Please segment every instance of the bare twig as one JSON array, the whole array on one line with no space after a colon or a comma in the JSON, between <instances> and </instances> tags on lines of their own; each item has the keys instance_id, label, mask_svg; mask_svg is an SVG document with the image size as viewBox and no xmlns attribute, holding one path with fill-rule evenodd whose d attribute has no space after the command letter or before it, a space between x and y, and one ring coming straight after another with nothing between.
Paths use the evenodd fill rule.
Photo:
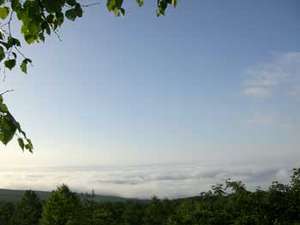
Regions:
<instances>
[{"instance_id":1,"label":"bare twig","mask_svg":"<svg viewBox=\"0 0 300 225\"><path fill-rule=\"evenodd\" d=\"M83 7L88 7L98 5L100 5L100 2L96 2L92 3L84 4L80 5Z\"/></svg>"},{"instance_id":2,"label":"bare twig","mask_svg":"<svg viewBox=\"0 0 300 225\"><path fill-rule=\"evenodd\" d=\"M12 36L11 33L11 24L13 17L13 10L10 14L10 15L9 19L7 23L8 27L9 35Z\"/></svg>"},{"instance_id":3,"label":"bare twig","mask_svg":"<svg viewBox=\"0 0 300 225\"><path fill-rule=\"evenodd\" d=\"M7 90L1 93L0 92L0 96L2 96L7 93L15 91L12 89L8 90Z\"/></svg>"},{"instance_id":4,"label":"bare twig","mask_svg":"<svg viewBox=\"0 0 300 225\"><path fill-rule=\"evenodd\" d=\"M52 30L57 37L59 41L62 41L62 39L60 35L57 31L56 29L52 28Z\"/></svg>"},{"instance_id":5,"label":"bare twig","mask_svg":"<svg viewBox=\"0 0 300 225\"><path fill-rule=\"evenodd\" d=\"M18 47L14 46L14 48L24 59L28 59L27 58L24 54Z\"/></svg>"}]
</instances>

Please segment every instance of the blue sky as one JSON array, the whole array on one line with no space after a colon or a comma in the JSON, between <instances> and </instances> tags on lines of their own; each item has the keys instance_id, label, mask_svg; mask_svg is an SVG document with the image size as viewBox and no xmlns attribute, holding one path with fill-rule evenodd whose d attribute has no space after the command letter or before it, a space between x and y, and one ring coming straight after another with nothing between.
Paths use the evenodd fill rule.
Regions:
<instances>
[{"instance_id":1,"label":"blue sky","mask_svg":"<svg viewBox=\"0 0 300 225\"><path fill-rule=\"evenodd\" d=\"M133 2L126 5L127 15L121 18L117 18L107 13L103 5L85 9L85 16L74 23L68 21L60 32L62 42L53 35L46 43L23 48L24 52L33 59L34 65L26 76L15 70L7 74L5 82L1 82L1 91L11 87L16 91L6 95L8 104L34 142L35 154L22 153L14 141L1 152L0 165L15 166L72 166L184 163L194 162L245 163L251 165L280 165L288 167L298 166L299 153L300 109L300 31L299 14L300 4L299 0L277 1L272 0L228 1L195 0L191 1L181 1L176 9L168 9L166 17L156 18L154 5L147 1L144 7L138 8Z\"/></svg>"}]
</instances>

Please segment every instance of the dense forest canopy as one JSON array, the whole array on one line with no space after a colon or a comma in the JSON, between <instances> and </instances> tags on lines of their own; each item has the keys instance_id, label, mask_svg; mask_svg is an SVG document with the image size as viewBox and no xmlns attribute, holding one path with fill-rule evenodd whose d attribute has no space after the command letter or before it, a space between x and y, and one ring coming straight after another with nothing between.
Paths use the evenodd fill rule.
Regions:
<instances>
[{"instance_id":1,"label":"dense forest canopy","mask_svg":"<svg viewBox=\"0 0 300 225\"><path fill-rule=\"evenodd\" d=\"M300 169L294 169L289 184L284 184L274 181L270 187L266 190L258 189L255 191L249 191L244 184L238 181L227 180L224 184L220 184L214 185L210 191L201 193L199 196L190 198L173 200L161 200L155 197L149 201L136 201L99 203L94 200L94 195L88 195L84 198L80 198L65 185L58 187L49 197L46 201L41 201L34 191L26 191L22 199L16 204L9 202L0 202L0 225L7 225L105 225L300 225Z\"/></svg>"},{"instance_id":2,"label":"dense forest canopy","mask_svg":"<svg viewBox=\"0 0 300 225\"><path fill-rule=\"evenodd\" d=\"M28 64L31 64L32 60L25 55L21 50L21 42L12 31L12 27L18 23L21 24L20 34L24 37L25 43L30 44L44 42L47 35L55 34L59 37L57 32L66 19L73 21L83 16L84 8L101 3L97 2L88 3L88 1L82 2L78 0L0 0L0 56L1 70L5 72L5 69L11 70L18 64L22 72L27 73ZM7 145L16 134L18 136L17 140L19 145L22 150L27 150L32 152L33 148L33 144L9 110L3 99L3 95L10 90L0 93L0 142ZM117 16L125 15L124 0L106 0L106 6L108 11L113 13ZM167 8L170 5L177 6L177 0L157 0L157 16L164 15ZM135 0L140 7L144 4L144 0ZM17 23L14 19L18 19Z\"/></svg>"}]
</instances>

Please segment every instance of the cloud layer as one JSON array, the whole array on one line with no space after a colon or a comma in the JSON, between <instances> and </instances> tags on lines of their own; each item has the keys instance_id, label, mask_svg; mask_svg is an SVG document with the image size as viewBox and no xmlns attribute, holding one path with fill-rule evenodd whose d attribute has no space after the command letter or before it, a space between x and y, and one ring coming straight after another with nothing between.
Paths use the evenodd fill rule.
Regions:
<instances>
[{"instance_id":1,"label":"cloud layer","mask_svg":"<svg viewBox=\"0 0 300 225\"><path fill-rule=\"evenodd\" d=\"M267 63L260 64L253 67L247 70L247 80L243 83L243 87L242 91L244 95L255 97L264 98L268 98L280 93L280 95L300 96L300 52L287 52L289 53L280 54L275 56Z\"/></svg>"},{"instance_id":2,"label":"cloud layer","mask_svg":"<svg viewBox=\"0 0 300 225\"><path fill-rule=\"evenodd\" d=\"M225 179L230 178L244 181L251 189L259 186L264 187L270 184L272 180L277 179L283 182L287 182L290 168L262 168L242 166L205 166L197 164L174 164L170 165L159 165L137 166L115 167L73 167L45 168L18 169L14 168L2 168L0 171L0 188L22 189L53 190L58 185L64 183L70 186L73 190L80 191L89 192L93 189L98 194L118 195L119 196L129 197L148 198L154 196L173 198L178 197L196 195L203 191L207 191L212 185L220 182L224 182Z\"/></svg>"}]
</instances>

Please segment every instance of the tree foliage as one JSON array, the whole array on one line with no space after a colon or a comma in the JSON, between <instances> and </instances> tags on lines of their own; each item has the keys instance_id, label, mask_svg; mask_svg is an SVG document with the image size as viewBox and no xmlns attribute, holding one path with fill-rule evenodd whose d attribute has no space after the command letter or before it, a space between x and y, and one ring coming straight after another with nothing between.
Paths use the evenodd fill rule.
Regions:
<instances>
[{"instance_id":1,"label":"tree foliage","mask_svg":"<svg viewBox=\"0 0 300 225\"><path fill-rule=\"evenodd\" d=\"M16 37L22 35L26 44L31 44L44 42L47 36L57 33L59 29L64 23L66 19L73 21L83 16L84 8L90 6L90 4L83 4L78 0L0 0L0 61L2 69L12 70L18 65L21 71L26 74L28 71L28 66L32 61L22 53L21 48L22 41ZM6 106L3 102L3 94L0 94L0 142L6 145L17 133L18 137L18 144L22 150L28 150L32 153L33 147L32 143L20 126L20 125L11 114ZM107 10L117 16L125 15L124 0L106 0L106 4ZM177 6L177 0L157 0L157 16L164 15L167 8L170 5ZM15 36L12 32L12 26L18 23L21 24L20 34ZM135 0L140 7L144 4L144 0ZM14 22L13 18L19 21L20 22Z\"/></svg>"},{"instance_id":2,"label":"tree foliage","mask_svg":"<svg viewBox=\"0 0 300 225\"><path fill-rule=\"evenodd\" d=\"M14 204L13 203L5 202L1 203L0 201L0 224L3 225L10 225L10 222L13 217L14 212L15 208Z\"/></svg>"},{"instance_id":3,"label":"tree foliage","mask_svg":"<svg viewBox=\"0 0 300 225\"><path fill-rule=\"evenodd\" d=\"M9 111L6 105L3 101L3 98L1 94L0 97L0 141L5 145L10 142L17 132L18 138L17 140L19 145L22 150L28 150L32 153L33 147L31 140L27 137L25 132L22 129L19 123L15 119Z\"/></svg>"},{"instance_id":4,"label":"tree foliage","mask_svg":"<svg viewBox=\"0 0 300 225\"><path fill-rule=\"evenodd\" d=\"M42 225L80 225L81 208L81 204L80 200L76 194L70 191L70 189L65 185L61 185L63 186L58 187L56 191L53 192L45 204L43 210L42 217L40 223Z\"/></svg>"},{"instance_id":5,"label":"tree foliage","mask_svg":"<svg viewBox=\"0 0 300 225\"><path fill-rule=\"evenodd\" d=\"M154 225L300 225L300 190L298 185L300 181L299 173L300 169L295 169L292 174L291 179L289 184L284 184L274 181L269 188L264 190L258 189L254 191L249 191L244 184L238 181L227 180L224 185L218 184L213 186L211 190L195 197L170 200L161 200L157 198L146 201L138 201L128 200L128 202L116 202L112 203L108 202L103 203L95 202L93 197L89 197L86 195L77 195L69 190L65 185L58 187L44 203L43 208L32 192L26 192L21 202L15 206L10 203L0 203L0 225L29 224L34 225L40 217L40 211L43 210L41 219L39 225Z\"/></svg>"},{"instance_id":6,"label":"tree foliage","mask_svg":"<svg viewBox=\"0 0 300 225\"><path fill-rule=\"evenodd\" d=\"M37 225L39 224L39 220L41 216L42 206L42 204L39 198L34 191L26 191L25 192L20 202L17 204L16 209L11 222L11 225Z\"/></svg>"}]
</instances>

